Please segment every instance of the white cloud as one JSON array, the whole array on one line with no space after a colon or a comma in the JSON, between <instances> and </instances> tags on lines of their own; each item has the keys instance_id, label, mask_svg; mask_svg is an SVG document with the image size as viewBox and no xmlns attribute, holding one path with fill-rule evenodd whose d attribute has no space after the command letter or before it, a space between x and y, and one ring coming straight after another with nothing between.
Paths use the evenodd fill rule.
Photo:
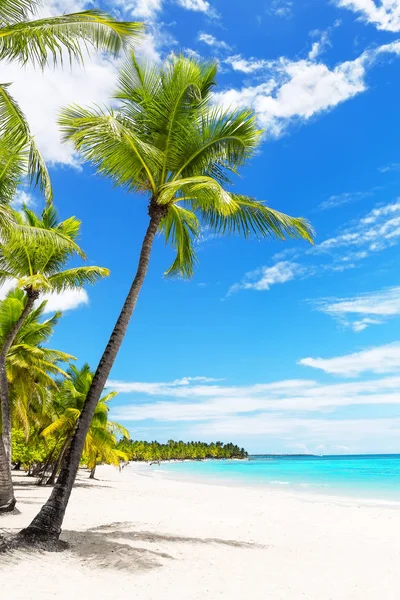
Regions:
<instances>
[{"instance_id":1,"label":"white cloud","mask_svg":"<svg viewBox=\"0 0 400 600\"><path fill-rule=\"evenodd\" d=\"M374 190L371 190L363 192L347 192L335 195L332 195L326 200L321 203L318 208L321 210L326 210L335 208L349 203L354 202L373 195Z\"/></svg>"},{"instance_id":2,"label":"white cloud","mask_svg":"<svg viewBox=\"0 0 400 600\"><path fill-rule=\"evenodd\" d=\"M218 40L216 37L211 34L204 32L199 32L198 39L198 41L202 42L211 47L219 49L230 50L230 46L226 42L222 40Z\"/></svg>"},{"instance_id":3,"label":"white cloud","mask_svg":"<svg viewBox=\"0 0 400 600\"><path fill-rule=\"evenodd\" d=\"M400 384L400 375L374 380L348 383L322 384L311 380L287 380L270 383L239 386L187 384L183 386L178 382L163 382L157 383L109 381L106 386L121 393L134 394L167 399L139 403L136 399L132 404L125 403L116 409L119 418L126 420L136 420L155 419L163 421L179 420L184 421L209 420L236 415L244 415L262 411L268 411L279 414L289 411L292 417L302 412L320 412L325 413L341 407L360 405L399 405L398 389Z\"/></svg>"},{"instance_id":4,"label":"white cloud","mask_svg":"<svg viewBox=\"0 0 400 600\"><path fill-rule=\"evenodd\" d=\"M393 42L365 52L354 60L341 63L332 68L321 62L317 63L309 59L293 61L283 57L275 61L269 61L265 81L254 86L247 86L240 89L233 88L217 93L214 98L226 106L251 106L257 114L261 125L266 129L266 135L273 136L281 135L291 122L298 120L306 121L317 114L326 111L367 90L366 73L378 56L386 53L399 54L400 42ZM257 63L254 57L251 62Z\"/></svg>"},{"instance_id":5,"label":"white cloud","mask_svg":"<svg viewBox=\"0 0 400 600\"><path fill-rule=\"evenodd\" d=\"M348 376L356 376L364 372L379 373L393 373L400 372L400 343L394 343L358 352L329 359L317 358L305 358L300 360L299 364L322 370L327 373Z\"/></svg>"},{"instance_id":6,"label":"white cloud","mask_svg":"<svg viewBox=\"0 0 400 600\"><path fill-rule=\"evenodd\" d=\"M339 7L346 8L360 14L363 19L369 23L375 24L378 29L387 31L396 32L400 31L400 0L378 0L379 3L373 0L335 0Z\"/></svg>"},{"instance_id":7,"label":"white cloud","mask_svg":"<svg viewBox=\"0 0 400 600\"><path fill-rule=\"evenodd\" d=\"M129 5L130 11L132 15L139 19L149 20L153 20L156 16L162 9L163 0L134 0L134 2ZM123 8L128 8L127 3L123 0L117 3L125 7Z\"/></svg>"},{"instance_id":8,"label":"white cloud","mask_svg":"<svg viewBox=\"0 0 400 600\"><path fill-rule=\"evenodd\" d=\"M327 47L331 45L328 31L316 31L312 33L319 36L319 40L313 42L312 47L309 53L308 52L308 57L310 61L314 61L318 59L320 55L324 52Z\"/></svg>"},{"instance_id":9,"label":"white cloud","mask_svg":"<svg viewBox=\"0 0 400 600\"><path fill-rule=\"evenodd\" d=\"M25 205L28 207L34 207L35 203L35 202L32 195L24 190L20 188L17 192L17 193L12 202L12 206L15 210L19 210Z\"/></svg>"},{"instance_id":10,"label":"white cloud","mask_svg":"<svg viewBox=\"0 0 400 600\"><path fill-rule=\"evenodd\" d=\"M279 17L290 18L292 15L293 2L289 0L272 0L267 7L267 13Z\"/></svg>"},{"instance_id":11,"label":"white cloud","mask_svg":"<svg viewBox=\"0 0 400 600\"><path fill-rule=\"evenodd\" d=\"M210 5L206 0L176 0L177 4L186 9L197 12L202 12L206 13L210 16L214 15L214 11Z\"/></svg>"},{"instance_id":12,"label":"white cloud","mask_svg":"<svg viewBox=\"0 0 400 600\"><path fill-rule=\"evenodd\" d=\"M348 228L341 234L335 237L329 238L313 248L311 252L315 253L336 251L340 248L352 248L363 247L361 254L356 252L354 258L365 258L369 253L380 251L399 242L400 238L400 200L374 209L353 226Z\"/></svg>"},{"instance_id":13,"label":"white cloud","mask_svg":"<svg viewBox=\"0 0 400 600\"><path fill-rule=\"evenodd\" d=\"M367 326L380 324L386 321L388 318L400 315L400 286L390 288L377 292L361 294L357 296L343 299L334 298L330 298L319 301L315 304L318 310L338 319L345 325L350 326L357 332L364 330ZM350 321L349 318L356 315L364 317L362 319Z\"/></svg>"},{"instance_id":14,"label":"white cloud","mask_svg":"<svg viewBox=\"0 0 400 600\"><path fill-rule=\"evenodd\" d=\"M387 415L388 407L399 407L400 368L399 375L363 381L348 381L330 384L319 383L313 380L297 379L239 386L213 383L213 379L208 383L206 378L184 378L169 382L148 382L108 381L107 386L121 393L131 394L134 398L112 408L112 419L135 423L134 430L138 429L140 422L151 421L151 433L164 424L170 437L177 426L176 435L181 436L183 430L189 438L198 434L206 439L233 434L238 443L242 436L269 436L262 441L265 448L276 434L277 447L282 448L284 435L297 443L331 443L336 446L353 444L358 435L362 433L366 436L364 449L371 451L371 437L380 434L385 423L387 435L392 427L398 433L400 419L393 418L349 419L341 411L347 406L359 407L372 406L376 416L380 406L385 406ZM382 451L382 439L376 449ZM247 441L243 440L243 444L247 447Z\"/></svg>"},{"instance_id":15,"label":"white cloud","mask_svg":"<svg viewBox=\"0 0 400 600\"><path fill-rule=\"evenodd\" d=\"M223 62L227 64L234 70L248 74L264 69L270 66L270 61L259 59L252 58L248 59L243 58L240 54L230 56Z\"/></svg>"},{"instance_id":16,"label":"white cloud","mask_svg":"<svg viewBox=\"0 0 400 600\"><path fill-rule=\"evenodd\" d=\"M289 261L281 261L270 267L264 266L257 269L246 274L242 281L231 286L228 292L228 295L243 289L251 289L259 291L264 291L269 290L272 285L284 283L300 276L304 275L305 268L297 263Z\"/></svg>"},{"instance_id":17,"label":"white cloud","mask_svg":"<svg viewBox=\"0 0 400 600\"><path fill-rule=\"evenodd\" d=\"M26 115L32 131L36 138L45 159L51 163L60 163L70 165L76 165L76 160L72 147L61 143L61 138L56 121L61 108L70 103L76 103L85 105L95 102L100 105L109 103L111 93L115 86L117 73L116 62L108 57L97 54L91 53L84 68L75 64L71 68L67 67L62 70L49 67L42 73L30 65L23 67L17 64L2 64L2 75L4 80L13 82L10 88L10 92L17 100Z\"/></svg>"},{"instance_id":18,"label":"white cloud","mask_svg":"<svg viewBox=\"0 0 400 600\"><path fill-rule=\"evenodd\" d=\"M139 19L154 21L163 8L164 4L164 0L133 0L133 2L129 0L118 0L117 5L128 11L135 17ZM206 13L210 17L216 17L217 13L216 12L207 0L174 0L174 3L182 8L190 11Z\"/></svg>"},{"instance_id":19,"label":"white cloud","mask_svg":"<svg viewBox=\"0 0 400 600\"><path fill-rule=\"evenodd\" d=\"M400 169L400 163L389 163L389 164L379 167L378 170L379 172L384 173L395 171L399 171Z\"/></svg>"},{"instance_id":20,"label":"white cloud","mask_svg":"<svg viewBox=\"0 0 400 600\"><path fill-rule=\"evenodd\" d=\"M58 294L46 294L40 299L48 301L47 302L45 310L46 313L58 311L64 312L78 308L84 305L89 305L89 300L88 295L85 289L77 289L75 290L67 290Z\"/></svg>"},{"instance_id":21,"label":"white cloud","mask_svg":"<svg viewBox=\"0 0 400 600\"><path fill-rule=\"evenodd\" d=\"M47 301L44 313L60 311L64 312L70 310L89 304L89 300L88 295L85 289L79 289L75 290L69 290L56 294L45 294L41 296L38 302ZM4 299L9 291L11 291L15 286L15 280L13 281L7 281L0 286L0 300Z\"/></svg>"}]
</instances>

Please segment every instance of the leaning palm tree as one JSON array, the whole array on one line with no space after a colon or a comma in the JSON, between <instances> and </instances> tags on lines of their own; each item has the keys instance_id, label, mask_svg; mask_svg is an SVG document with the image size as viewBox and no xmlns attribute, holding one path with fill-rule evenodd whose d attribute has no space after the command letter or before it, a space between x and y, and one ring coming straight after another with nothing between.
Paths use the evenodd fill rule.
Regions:
<instances>
[{"instance_id":1,"label":"leaning palm tree","mask_svg":"<svg viewBox=\"0 0 400 600\"><path fill-rule=\"evenodd\" d=\"M28 316L22 325L15 338L6 359L6 369L13 424L24 430L27 437L31 424L37 425L41 422L43 413L47 412L48 392L56 387L53 376L57 374L65 374L58 364L73 359L71 355L45 347L61 314L57 313L48 319L42 320L46 302L42 302ZM0 302L0 346L15 325L24 309L26 302L26 296L23 290L15 289L9 293L5 299ZM15 506L15 502L7 454L4 448L2 436L0 434L0 506L4 510L11 510Z\"/></svg>"},{"instance_id":2,"label":"leaning palm tree","mask_svg":"<svg viewBox=\"0 0 400 600\"><path fill-rule=\"evenodd\" d=\"M65 57L82 63L86 49L90 47L117 55L128 42L138 38L143 28L142 23L117 21L107 14L98 10L90 10L48 18L35 18L41 4L40 0L0 0L0 61L16 61L23 65L29 61L43 68L50 59L54 64L58 63L62 64ZM47 200L51 201L52 193L51 182L44 162L31 133L24 115L16 102L9 93L9 84L0 83L0 219L7 219L2 202L12 200L19 184L27 175L32 184L39 185Z\"/></svg>"},{"instance_id":3,"label":"leaning palm tree","mask_svg":"<svg viewBox=\"0 0 400 600\"><path fill-rule=\"evenodd\" d=\"M59 293L67 290L80 288L87 284L92 284L110 273L107 269L95 266L66 267L70 259L77 255L84 257L83 251L76 244L76 239L79 233L80 223L74 216L58 224L55 208L49 204L43 211L41 217L36 216L34 212L24 207L22 215L15 213L15 219L36 231L42 229L53 233L55 238L60 234L71 241L71 245L57 246L52 242L52 238L38 240L37 236L26 237L24 243L16 243L11 229L7 231L0 246L0 284L6 281L14 281L18 287L24 290L26 297L26 302L17 319L4 337L0 351L0 395L2 422L2 443L8 458L9 470L11 470L11 422L6 363L8 353L17 335L41 294L46 293ZM6 509L0 505L0 512Z\"/></svg>"},{"instance_id":4,"label":"leaning palm tree","mask_svg":"<svg viewBox=\"0 0 400 600\"><path fill-rule=\"evenodd\" d=\"M166 274L191 276L196 260L195 243L202 225L218 233L240 233L246 236L312 239L312 230L305 220L288 216L269 208L255 199L228 191L229 178L252 156L260 142L261 132L257 127L255 117L250 110L226 110L213 103L211 91L215 84L216 66L183 57L173 57L165 67L151 66L141 67L132 55L121 72L116 96L120 101L120 109L105 111L74 106L63 110L60 120L65 139L74 143L75 147L100 173L129 191L142 193L148 197L149 224L143 241L136 274L120 314L96 371L58 480L49 499L27 529L21 535L26 538L58 538L66 508L76 475L90 422L124 337L148 268L152 246L157 232L161 232L176 251L176 258Z\"/></svg>"}]
</instances>

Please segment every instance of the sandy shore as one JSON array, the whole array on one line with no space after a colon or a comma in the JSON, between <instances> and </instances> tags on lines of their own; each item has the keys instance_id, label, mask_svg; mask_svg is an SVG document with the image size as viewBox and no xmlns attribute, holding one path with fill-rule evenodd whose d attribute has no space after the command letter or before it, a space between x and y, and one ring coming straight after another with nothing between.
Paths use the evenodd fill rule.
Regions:
<instances>
[{"instance_id":1,"label":"sandy shore","mask_svg":"<svg viewBox=\"0 0 400 600\"><path fill-rule=\"evenodd\" d=\"M88 481L86 473L81 473L65 519L63 538L71 543L70 549L62 553L33 553L22 551L6 556L0 555L0 596L16 599L71 599L210 600L276 600L280 599L335 600L391 600L399 597L400 525L400 510L392 507L359 505L354 502L321 499L313 501L304 496L295 497L275 491L171 481L104 467L98 470L99 481ZM49 489L36 487L24 475L17 478L18 514L0 517L0 529L15 531L27 525L49 493Z\"/></svg>"}]
</instances>

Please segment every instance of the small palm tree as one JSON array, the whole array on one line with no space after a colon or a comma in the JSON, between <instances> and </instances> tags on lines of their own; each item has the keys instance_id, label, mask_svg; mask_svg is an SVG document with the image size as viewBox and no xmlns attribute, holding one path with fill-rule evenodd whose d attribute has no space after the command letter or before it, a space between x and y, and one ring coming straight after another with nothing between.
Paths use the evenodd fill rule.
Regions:
<instances>
[{"instance_id":1,"label":"small palm tree","mask_svg":"<svg viewBox=\"0 0 400 600\"><path fill-rule=\"evenodd\" d=\"M40 0L1 0L0 5L0 61L17 61L23 65L29 61L43 68L50 58L54 64L58 63L62 64L65 56L83 63L84 51L90 47L116 54L130 41L137 39L143 29L142 23L117 21L107 14L98 10L91 10L54 17L34 19L40 4ZM8 216L2 204L13 199L16 189L27 174L32 183L40 187L49 202L52 197L52 189L48 171L34 140L24 115L9 92L9 84L0 83L0 219L6 221Z\"/></svg>"},{"instance_id":2,"label":"small palm tree","mask_svg":"<svg viewBox=\"0 0 400 600\"><path fill-rule=\"evenodd\" d=\"M13 424L25 431L25 437L29 436L30 427L41 423L43 414L47 412L46 406L48 402L49 390L54 390L57 386L52 376L59 374L65 374L59 364L74 359L71 355L44 346L52 334L61 313L57 313L47 320L41 320L47 302L43 302L27 316L15 338L6 359L6 369ZM0 346L4 341L17 322L26 304L26 295L21 289L15 289L9 293L5 299L0 302ZM5 450L0 452L0 507L12 507L15 503L9 467Z\"/></svg>"},{"instance_id":3,"label":"small palm tree","mask_svg":"<svg viewBox=\"0 0 400 600\"><path fill-rule=\"evenodd\" d=\"M124 337L148 268L152 246L157 232L161 232L176 251L176 258L166 274L191 276L196 261L195 244L203 225L218 233L239 233L245 236L312 239L312 230L305 220L284 215L247 196L233 193L227 189L231 177L252 156L259 144L262 131L257 128L255 117L250 110L225 110L213 103L211 91L215 84L216 66L183 57L174 58L163 68L156 66L140 67L133 54L121 71L116 97L120 100L120 109L107 111L85 109L75 106L65 109L60 119L65 139L74 143L76 149L103 175L112 179L115 184L128 190L145 194L148 199L149 224L143 242L136 274L118 319L96 371L57 483L48 501L22 536L59 537L66 508L78 468L87 433L97 404Z\"/></svg>"},{"instance_id":4,"label":"small palm tree","mask_svg":"<svg viewBox=\"0 0 400 600\"><path fill-rule=\"evenodd\" d=\"M66 451L73 436L77 421L84 405L94 375L87 363L80 370L71 364L67 372L67 376L59 386L58 390L53 399L54 420L41 432L45 438L56 437L60 450L52 474L48 481L49 484L54 484L56 475L62 463ZM122 425L108 420L109 407L108 403L116 396L117 392L109 392L98 401L86 438L84 448L84 456L85 462L91 471L92 478L96 467L99 462L105 462L118 465L121 459L126 459L126 455L120 452L117 448L116 433L129 438L129 433Z\"/></svg>"},{"instance_id":5,"label":"small palm tree","mask_svg":"<svg viewBox=\"0 0 400 600\"><path fill-rule=\"evenodd\" d=\"M68 261L75 255L85 256L76 242L81 223L74 217L58 223L55 208L49 204L43 211L40 219L34 212L24 207L22 216L15 212L15 219L35 230L41 229L54 233L54 237L60 235L71 241L71 245L57 246L49 240L43 240L39 243L36 234L26 238L23 243L16 243L10 229L0 245L0 284L8 280L15 281L18 287L24 290L26 297L26 302L17 319L4 337L0 350L0 394L2 421L2 440L11 471L11 421L6 364L7 356L17 335L41 294L45 292L62 292L66 290L80 288L88 283L92 284L110 273L107 269L97 266L66 268ZM21 241L18 234L17 242ZM4 510L0 504L0 511Z\"/></svg>"}]
</instances>

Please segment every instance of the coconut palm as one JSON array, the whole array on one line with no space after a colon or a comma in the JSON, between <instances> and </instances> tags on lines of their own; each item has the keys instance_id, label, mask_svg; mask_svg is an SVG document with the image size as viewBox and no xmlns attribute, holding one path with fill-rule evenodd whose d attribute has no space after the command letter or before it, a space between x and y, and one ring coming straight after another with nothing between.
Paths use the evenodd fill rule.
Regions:
<instances>
[{"instance_id":1,"label":"coconut palm","mask_svg":"<svg viewBox=\"0 0 400 600\"><path fill-rule=\"evenodd\" d=\"M6 367L13 427L23 429L27 438L31 426L37 427L41 426L44 416L48 411L48 406L58 387L54 377L58 375L68 376L60 364L69 362L75 358L69 354L46 346L61 316L61 312L57 312L47 319L43 319L46 308L47 301L43 301L31 311L21 326L7 355L6 362ZM27 301L26 294L18 288L8 293L7 297L0 303L0 346L7 336L9 331L21 313Z\"/></svg>"},{"instance_id":2,"label":"coconut palm","mask_svg":"<svg viewBox=\"0 0 400 600\"><path fill-rule=\"evenodd\" d=\"M49 425L41 432L45 438L56 437L59 449L59 454L48 483L53 484L73 435L77 421L84 405L87 394L90 388L94 373L90 369L89 365L85 364L80 370L71 364L67 372L67 377L62 382L53 398L52 409L55 417ZM116 448L117 444L116 433L129 438L129 433L122 425L108 420L109 407L108 403L118 394L112 391L101 397L97 403L85 442L84 449L84 459L93 476L97 464L101 462L118 465L121 459L126 460L126 455Z\"/></svg>"},{"instance_id":3,"label":"coconut palm","mask_svg":"<svg viewBox=\"0 0 400 600\"><path fill-rule=\"evenodd\" d=\"M118 55L122 47L139 36L144 27L141 23L117 21L107 14L98 10L90 10L53 17L34 19L42 2L38 0L0 0L0 61L18 61L22 65L29 61L43 68L50 59L55 64L62 64L65 57L83 62L85 50L91 47ZM27 175L31 182L40 187L49 202L52 197L51 182L44 162L29 128L24 115L9 92L9 84L0 83L0 218L6 221L7 215L2 203L13 199L17 187Z\"/></svg>"},{"instance_id":4,"label":"coconut palm","mask_svg":"<svg viewBox=\"0 0 400 600\"><path fill-rule=\"evenodd\" d=\"M229 191L230 178L252 156L259 144L262 131L257 128L255 117L249 109L226 110L212 102L211 90L215 84L216 66L183 57L173 57L165 67L139 65L132 54L121 71L116 96L120 102L118 110L89 109L73 106L64 110L60 118L65 140L72 142L84 158L96 168L98 173L112 179L114 183L132 193L139 192L148 198L149 223L143 242L135 277L97 369L58 480L49 499L30 525L21 535L28 537L58 538L64 514L77 472L87 432L95 409L125 334L147 272L152 246L157 232L161 232L176 251L176 258L166 274L191 276L196 261L195 244L203 225L217 233L239 233L245 236L286 238L286 236L311 240L312 232L307 222L300 218L293 218L271 209L255 199Z\"/></svg>"},{"instance_id":5,"label":"coconut palm","mask_svg":"<svg viewBox=\"0 0 400 600\"><path fill-rule=\"evenodd\" d=\"M18 287L24 290L26 297L25 306L3 340L0 350L0 392L3 446L8 457L9 469L11 469L11 422L6 365L7 356L14 341L24 322L32 310L35 303L43 292L51 293L80 288L88 283L92 284L110 273L107 269L95 266L85 266L66 268L68 261L76 255L85 256L76 242L81 223L74 217L58 223L55 208L51 205L47 205L40 218L32 211L25 207L22 214L15 213L15 220L35 230L42 229L53 233L55 238L59 234L71 241L71 245L56 246L51 239L38 241L37 235L27 236L23 243L17 243L13 236L12 230L8 230L0 247L0 285L6 281L15 281ZM4 510L0 504L0 511Z\"/></svg>"},{"instance_id":6,"label":"coconut palm","mask_svg":"<svg viewBox=\"0 0 400 600\"><path fill-rule=\"evenodd\" d=\"M49 389L54 389L56 385L53 379L52 375L65 373L58 364L73 359L71 355L42 346L48 341L61 314L57 313L47 320L42 320L46 302L42 302L26 318L16 336L7 356L6 363L6 369L13 422L18 427L25 431L25 436L29 435L30 424L41 422L41 415L48 400ZM26 295L20 288L10 292L4 300L0 302L0 344L2 345L23 311L27 301ZM2 436L0 436L0 508L12 510L15 504L10 471Z\"/></svg>"}]
</instances>

